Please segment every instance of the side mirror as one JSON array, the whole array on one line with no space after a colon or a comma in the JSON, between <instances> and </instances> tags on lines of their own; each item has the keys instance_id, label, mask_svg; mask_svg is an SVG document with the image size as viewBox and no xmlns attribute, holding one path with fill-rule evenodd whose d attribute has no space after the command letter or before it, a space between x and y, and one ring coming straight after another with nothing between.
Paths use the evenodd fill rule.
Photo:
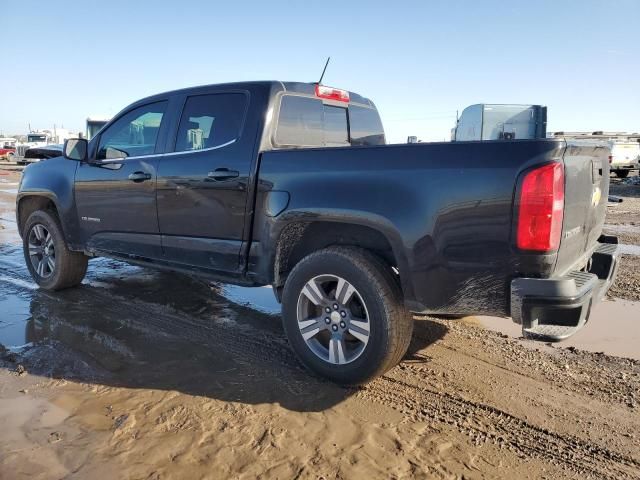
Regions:
<instances>
[{"instance_id":1,"label":"side mirror","mask_svg":"<svg viewBox=\"0 0 640 480\"><path fill-rule=\"evenodd\" d=\"M64 144L63 153L64 157L68 159L82 162L87 160L88 144L87 139L76 138L65 140Z\"/></svg>"}]
</instances>

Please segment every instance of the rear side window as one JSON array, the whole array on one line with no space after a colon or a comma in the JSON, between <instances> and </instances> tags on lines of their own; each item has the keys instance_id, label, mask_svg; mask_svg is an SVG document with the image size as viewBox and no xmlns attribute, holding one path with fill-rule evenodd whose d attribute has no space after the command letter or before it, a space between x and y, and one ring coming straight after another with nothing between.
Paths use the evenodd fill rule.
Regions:
<instances>
[{"instance_id":1,"label":"rear side window","mask_svg":"<svg viewBox=\"0 0 640 480\"><path fill-rule=\"evenodd\" d=\"M323 104L321 100L305 97L289 95L284 95L281 101L279 117L274 142L280 146L308 146L312 147L331 146L342 146L349 145L347 113L347 109Z\"/></svg>"},{"instance_id":2,"label":"rear side window","mask_svg":"<svg viewBox=\"0 0 640 480\"><path fill-rule=\"evenodd\" d=\"M246 108L247 96L241 93L220 93L222 94L201 95L188 97L184 107L177 135L175 151L192 151L219 147L229 144L239 137L243 122Z\"/></svg>"},{"instance_id":3,"label":"rear side window","mask_svg":"<svg viewBox=\"0 0 640 480\"><path fill-rule=\"evenodd\" d=\"M377 110L373 108L361 107L357 105L349 105L351 144L360 146L381 145L385 144L385 137L383 127Z\"/></svg>"}]
</instances>

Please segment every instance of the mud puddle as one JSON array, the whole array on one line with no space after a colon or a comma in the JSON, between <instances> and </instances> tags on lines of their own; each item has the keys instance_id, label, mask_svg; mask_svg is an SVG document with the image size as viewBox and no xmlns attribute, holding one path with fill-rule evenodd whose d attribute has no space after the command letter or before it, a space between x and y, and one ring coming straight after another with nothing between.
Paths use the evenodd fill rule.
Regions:
<instances>
[{"instance_id":1,"label":"mud puddle","mask_svg":"<svg viewBox=\"0 0 640 480\"><path fill-rule=\"evenodd\" d=\"M235 304L245 306L270 315L280 315L281 311L281 306L276 299L272 289L270 286L251 288L225 284L218 284L221 295Z\"/></svg>"},{"instance_id":2,"label":"mud puddle","mask_svg":"<svg viewBox=\"0 0 640 480\"><path fill-rule=\"evenodd\" d=\"M22 346L29 342L26 341L27 336L25 330L30 318L29 309L29 299L15 295L0 298L0 328L0 344L8 348L14 348Z\"/></svg>"},{"instance_id":3,"label":"mud puddle","mask_svg":"<svg viewBox=\"0 0 640 480\"><path fill-rule=\"evenodd\" d=\"M551 344L557 348L566 348L571 347L592 352L602 352L608 355L612 355L640 360L640 307L640 302L615 299L616 300L607 300L593 307L589 322L578 332L567 340ZM522 336L521 327L508 319L484 316L475 316L480 324L494 331L500 332L517 339ZM540 342L535 342L528 340L522 341L533 347L541 346Z\"/></svg>"}]
</instances>

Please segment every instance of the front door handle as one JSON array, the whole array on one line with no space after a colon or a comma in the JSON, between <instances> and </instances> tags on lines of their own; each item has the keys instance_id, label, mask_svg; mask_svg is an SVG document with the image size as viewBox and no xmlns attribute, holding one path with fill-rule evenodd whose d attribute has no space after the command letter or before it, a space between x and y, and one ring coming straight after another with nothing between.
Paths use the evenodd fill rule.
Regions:
<instances>
[{"instance_id":1,"label":"front door handle","mask_svg":"<svg viewBox=\"0 0 640 480\"><path fill-rule=\"evenodd\" d=\"M233 170L226 168L217 168L216 170L208 173L207 178L217 181L222 181L231 179L239 176L239 171Z\"/></svg>"},{"instance_id":2,"label":"front door handle","mask_svg":"<svg viewBox=\"0 0 640 480\"><path fill-rule=\"evenodd\" d=\"M151 174L143 172L138 171L138 172L131 173L128 177L129 180L131 180L135 182L143 182L143 181L151 179Z\"/></svg>"}]
</instances>

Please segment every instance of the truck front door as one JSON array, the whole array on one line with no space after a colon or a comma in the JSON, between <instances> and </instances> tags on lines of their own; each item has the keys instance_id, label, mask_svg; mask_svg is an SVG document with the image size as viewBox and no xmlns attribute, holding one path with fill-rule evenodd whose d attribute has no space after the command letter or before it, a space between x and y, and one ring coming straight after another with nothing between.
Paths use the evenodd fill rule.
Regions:
<instances>
[{"instance_id":1,"label":"truck front door","mask_svg":"<svg viewBox=\"0 0 640 480\"><path fill-rule=\"evenodd\" d=\"M162 238L162 246L165 258L174 263L226 272L236 272L240 270L240 251L244 235L249 182L255 139L255 130L250 133L244 124L250 95L243 90L187 96L173 143L169 140L171 153L164 154L158 166L158 187L157 192L159 227Z\"/></svg>"},{"instance_id":2,"label":"truck front door","mask_svg":"<svg viewBox=\"0 0 640 480\"><path fill-rule=\"evenodd\" d=\"M85 243L89 249L150 258L160 258L162 254L158 224L156 197L157 168L159 159L158 145L163 145L166 138L166 128L163 121L167 107L166 100L138 107L124 114L107 128L100 136L92 161L79 164L76 175L75 194L79 220Z\"/></svg>"}]
</instances>

